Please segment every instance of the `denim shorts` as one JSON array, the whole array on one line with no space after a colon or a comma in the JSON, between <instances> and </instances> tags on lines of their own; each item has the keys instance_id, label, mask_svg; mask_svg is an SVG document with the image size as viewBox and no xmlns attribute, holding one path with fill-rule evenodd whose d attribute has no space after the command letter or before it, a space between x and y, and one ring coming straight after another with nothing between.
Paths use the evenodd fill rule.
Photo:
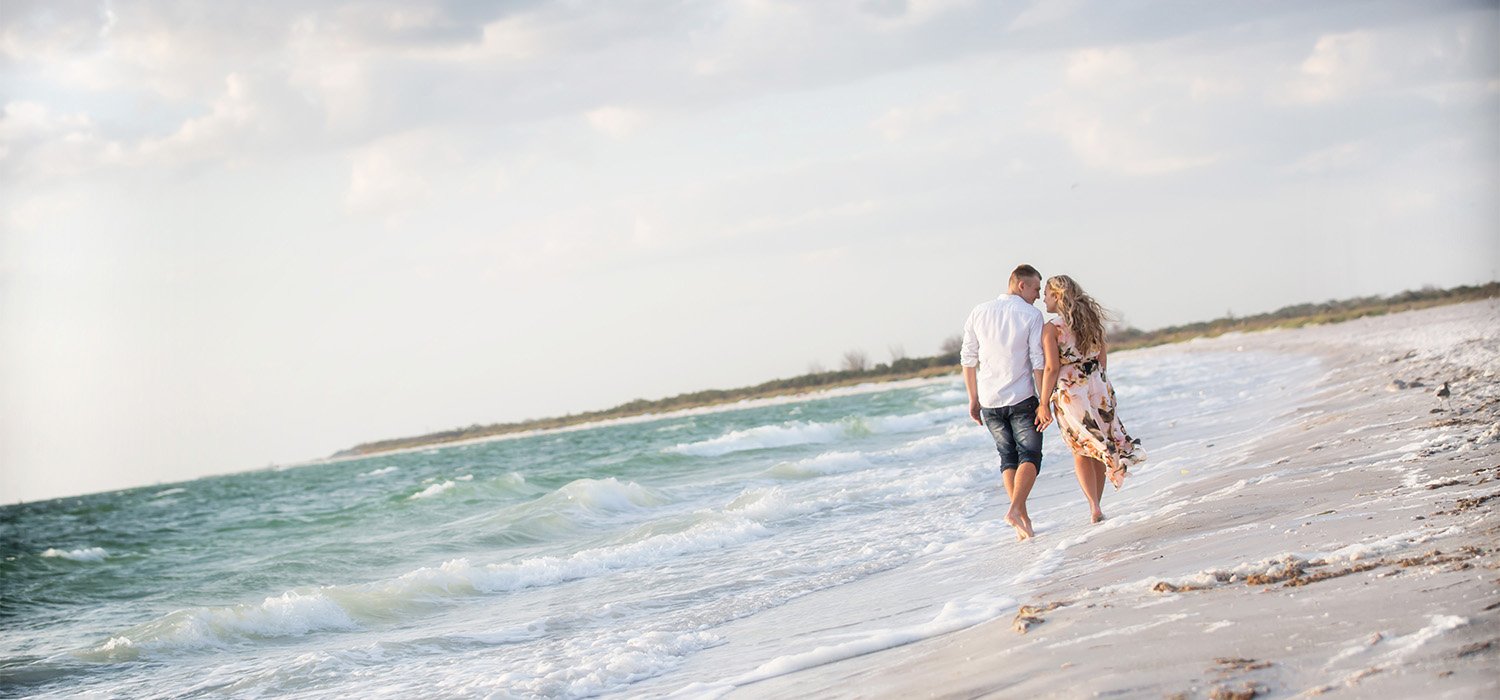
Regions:
<instances>
[{"instance_id":1,"label":"denim shorts","mask_svg":"<svg viewBox=\"0 0 1500 700\"><path fill-rule=\"evenodd\" d=\"M1034 423L1039 402L1035 396L1016 404L999 408L981 408L981 418L992 434L1001 460L1002 470L1017 468L1022 463L1032 463L1039 472L1042 459L1042 437Z\"/></svg>"}]
</instances>

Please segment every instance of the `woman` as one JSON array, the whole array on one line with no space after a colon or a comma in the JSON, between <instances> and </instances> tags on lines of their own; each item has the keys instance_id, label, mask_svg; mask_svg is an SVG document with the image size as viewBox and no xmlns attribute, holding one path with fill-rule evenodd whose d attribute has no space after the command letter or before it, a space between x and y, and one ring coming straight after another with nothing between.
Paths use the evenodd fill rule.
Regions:
<instances>
[{"instance_id":1,"label":"woman","mask_svg":"<svg viewBox=\"0 0 1500 700\"><path fill-rule=\"evenodd\" d=\"M1051 407L1063 438L1074 454L1076 476L1090 506L1092 522L1097 523L1105 519L1100 506L1105 476L1119 489L1129 467L1146 460L1139 441L1131 438L1118 419L1114 391L1106 376L1107 352L1101 306L1070 277L1059 274L1045 283L1045 305L1047 312L1059 315L1043 327L1043 348L1045 356L1042 405Z\"/></svg>"}]
</instances>

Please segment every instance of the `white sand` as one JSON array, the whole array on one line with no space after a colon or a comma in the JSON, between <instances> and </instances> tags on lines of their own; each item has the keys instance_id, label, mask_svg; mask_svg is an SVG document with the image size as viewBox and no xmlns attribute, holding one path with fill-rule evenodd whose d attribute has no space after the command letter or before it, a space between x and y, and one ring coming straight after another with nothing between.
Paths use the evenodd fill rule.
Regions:
<instances>
[{"instance_id":1,"label":"white sand","mask_svg":"<svg viewBox=\"0 0 1500 700\"><path fill-rule=\"evenodd\" d=\"M1040 588L1024 605L1065 604L1033 616L1025 633L1009 618L740 685L730 697L1204 697L1236 690L1260 697L1500 697L1500 524L1494 516L1500 501L1500 302L1486 301L1316 327L1196 341L1190 348L1268 350L1323 355L1328 369L1316 392L1286 406L1282 420L1244 454L1206 475L1167 461L1172 455L1156 449L1145 468L1184 469L1181 483L1155 490L1108 492L1103 505L1125 513L1072 538L1042 533L1031 543L996 541L995 547L1036 547ZM1449 381L1453 398L1440 402L1433 389ZM995 596L1004 596L1009 577L996 583ZM1424 385L1397 389L1394 380Z\"/></svg>"}]
</instances>

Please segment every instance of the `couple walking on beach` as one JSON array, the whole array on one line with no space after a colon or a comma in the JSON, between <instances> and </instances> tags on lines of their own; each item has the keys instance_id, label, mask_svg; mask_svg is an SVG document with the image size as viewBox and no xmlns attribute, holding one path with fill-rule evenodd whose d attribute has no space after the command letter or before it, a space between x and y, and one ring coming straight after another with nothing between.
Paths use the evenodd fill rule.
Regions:
<instances>
[{"instance_id":1,"label":"couple walking on beach","mask_svg":"<svg viewBox=\"0 0 1500 700\"><path fill-rule=\"evenodd\" d=\"M965 324L960 359L963 366L971 419L990 430L1001 459L1004 487L1011 504L1005 519L1017 532L1018 540L1028 539L1035 533L1025 505L1042 463L1042 432L1055 420L1074 457L1076 477L1090 507L1092 523L1105 519L1100 505L1106 477L1119 489L1129 467L1146 459L1138 441L1128 436L1118 418L1113 388L1106 377L1107 351L1101 306L1071 278L1060 274L1045 281L1045 308L1058 316L1049 322L1033 304L1043 293L1042 276L1033 266L1022 264L1010 274L1008 292L972 309Z\"/></svg>"}]
</instances>

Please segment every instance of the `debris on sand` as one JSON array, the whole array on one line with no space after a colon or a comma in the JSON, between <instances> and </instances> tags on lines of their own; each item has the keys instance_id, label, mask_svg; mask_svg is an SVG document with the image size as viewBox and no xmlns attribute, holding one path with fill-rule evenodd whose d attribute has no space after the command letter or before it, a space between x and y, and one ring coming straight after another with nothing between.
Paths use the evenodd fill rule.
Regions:
<instances>
[{"instance_id":1,"label":"debris on sand","mask_svg":"<svg viewBox=\"0 0 1500 700\"><path fill-rule=\"evenodd\" d=\"M1267 668L1273 665L1272 662L1253 659L1233 657L1217 657L1215 661L1218 672L1227 674L1247 672Z\"/></svg>"},{"instance_id":2,"label":"debris on sand","mask_svg":"<svg viewBox=\"0 0 1500 700\"><path fill-rule=\"evenodd\" d=\"M1044 622L1045 618L1041 618L1041 613L1049 612L1067 604L1063 602L1052 602L1047 604L1022 606L1018 611L1013 622L1013 627L1017 633L1024 634L1031 628Z\"/></svg>"},{"instance_id":3,"label":"debris on sand","mask_svg":"<svg viewBox=\"0 0 1500 700\"><path fill-rule=\"evenodd\" d=\"M1247 682L1239 688L1233 688L1225 686L1215 686L1209 693L1210 700L1251 700L1256 697L1269 692L1265 686L1255 683Z\"/></svg>"},{"instance_id":4,"label":"debris on sand","mask_svg":"<svg viewBox=\"0 0 1500 700\"><path fill-rule=\"evenodd\" d=\"M1495 640L1478 643L1472 643L1460 649L1457 653L1457 658L1463 658L1490 650L1495 644Z\"/></svg>"}]
</instances>

